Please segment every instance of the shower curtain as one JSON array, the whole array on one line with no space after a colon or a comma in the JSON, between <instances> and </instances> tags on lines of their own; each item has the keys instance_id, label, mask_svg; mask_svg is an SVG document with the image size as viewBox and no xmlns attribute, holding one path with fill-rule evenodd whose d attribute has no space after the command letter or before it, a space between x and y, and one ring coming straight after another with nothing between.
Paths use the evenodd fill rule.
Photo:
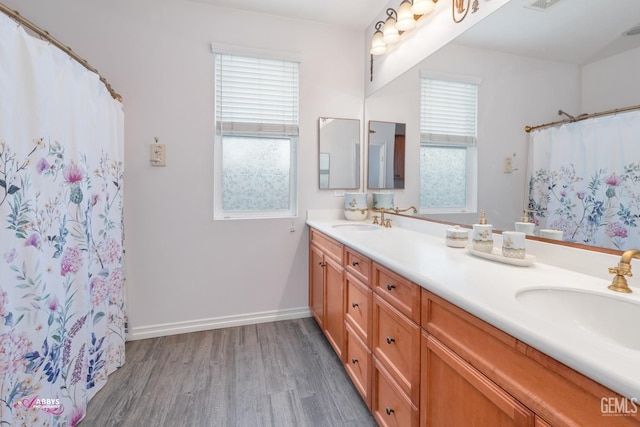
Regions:
<instances>
[{"instance_id":1,"label":"shower curtain","mask_svg":"<svg viewBox=\"0 0 640 427\"><path fill-rule=\"evenodd\" d=\"M533 210L534 220L540 229L550 228L563 231L563 240L601 247L623 250L640 247L640 111L634 111L605 116L533 131L530 135L530 163L529 208Z\"/></svg>"},{"instance_id":2,"label":"shower curtain","mask_svg":"<svg viewBox=\"0 0 640 427\"><path fill-rule=\"evenodd\" d=\"M122 205L123 197L123 113L121 104L113 99L97 75L90 72L49 43L32 37L4 14L0 15L0 425L55 426L74 426L84 417L88 401L107 382L107 375L123 364L125 332Z\"/></svg>"}]
</instances>

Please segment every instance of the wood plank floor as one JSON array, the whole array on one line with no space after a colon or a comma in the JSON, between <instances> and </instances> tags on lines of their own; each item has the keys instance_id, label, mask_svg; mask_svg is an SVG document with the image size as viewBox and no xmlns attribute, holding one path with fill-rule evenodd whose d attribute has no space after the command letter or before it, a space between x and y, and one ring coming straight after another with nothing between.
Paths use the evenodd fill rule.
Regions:
<instances>
[{"instance_id":1,"label":"wood plank floor","mask_svg":"<svg viewBox=\"0 0 640 427\"><path fill-rule=\"evenodd\" d=\"M153 427L175 426L273 427L319 427L328 426L363 427L377 425L313 318L298 319L133 341L126 343L126 364L110 376L107 384L91 401L80 427L118 426Z\"/></svg>"}]
</instances>

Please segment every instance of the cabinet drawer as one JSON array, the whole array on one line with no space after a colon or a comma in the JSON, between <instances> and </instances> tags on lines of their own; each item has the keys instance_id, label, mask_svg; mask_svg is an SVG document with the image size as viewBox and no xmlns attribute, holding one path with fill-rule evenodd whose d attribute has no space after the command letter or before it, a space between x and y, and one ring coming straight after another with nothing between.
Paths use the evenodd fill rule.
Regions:
<instances>
[{"instance_id":1,"label":"cabinet drawer","mask_svg":"<svg viewBox=\"0 0 640 427\"><path fill-rule=\"evenodd\" d=\"M421 288L417 285L392 272L381 266L374 264L374 280L373 284L375 291L387 301L401 312L416 322L420 322L421 298Z\"/></svg>"},{"instance_id":2,"label":"cabinet drawer","mask_svg":"<svg viewBox=\"0 0 640 427\"><path fill-rule=\"evenodd\" d=\"M419 410L403 392L383 365L374 357L373 379L372 405L371 409L375 419L380 426L387 427L419 427Z\"/></svg>"},{"instance_id":3,"label":"cabinet drawer","mask_svg":"<svg viewBox=\"0 0 640 427\"><path fill-rule=\"evenodd\" d=\"M366 403L368 408L371 409L371 374L372 360L371 353L364 342L358 336L347 322L346 325L345 369L350 377L356 388Z\"/></svg>"},{"instance_id":4,"label":"cabinet drawer","mask_svg":"<svg viewBox=\"0 0 640 427\"><path fill-rule=\"evenodd\" d=\"M363 256L347 247L345 253L346 257L346 261L345 263L346 269L359 279L362 282L367 285L370 285L371 267L372 263L367 257Z\"/></svg>"},{"instance_id":5,"label":"cabinet drawer","mask_svg":"<svg viewBox=\"0 0 640 427\"><path fill-rule=\"evenodd\" d=\"M420 327L393 307L379 296L373 295L373 319L372 352L385 367L403 391L414 404L418 405L419 395L420 363Z\"/></svg>"},{"instance_id":6,"label":"cabinet drawer","mask_svg":"<svg viewBox=\"0 0 640 427\"><path fill-rule=\"evenodd\" d=\"M310 230L310 240L312 243L320 248L328 255L336 261L342 264L343 260L343 245L312 228Z\"/></svg>"},{"instance_id":7,"label":"cabinet drawer","mask_svg":"<svg viewBox=\"0 0 640 427\"><path fill-rule=\"evenodd\" d=\"M372 290L363 284L349 272L345 273L346 281L346 310L345 317L350 323L354 330L369 347L371 343L372 315L371 305L372 303Z\"/></svg>"}]
</instances>

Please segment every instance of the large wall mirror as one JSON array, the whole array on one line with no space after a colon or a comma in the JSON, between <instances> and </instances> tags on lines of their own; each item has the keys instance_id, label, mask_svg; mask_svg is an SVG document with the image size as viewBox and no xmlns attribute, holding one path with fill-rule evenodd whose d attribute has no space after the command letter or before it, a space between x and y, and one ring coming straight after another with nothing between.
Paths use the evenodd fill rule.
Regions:
<instances>
[{"instance_id":1,"label":"large wall mirror","mask_svg":"<svg viewBox=\"0 0 640 427\"><path fill-rule=\"evenodd\" d=\"M356 189L360 187L360 119L326 118L322 116L319 120L319 189Z\"/></svg>"},{"instance_id":2,"label":"large wall mirror","mask_svg":"<svg viewBox=\"0 0 640 427\"><path fill-rule=\"evenodd\" d=\"M401 189L405 188L405 145L406 123L375 121L369 121L368 132L368 170L367 187L370 189Z\"/></svg>"},{"instance_id":3,"label":"large wall mirror","mask_svg":"<svg viewBox=\"0 0 640 427\"><path fill-rule=\"evenodd\" d=\"M640 3L636 0L619 0L612 2L564 0L543 11L524 7L523 2L513 0L428 57L413 62L418 64L365 99L365 119L388 116L407 123L405 190L396 194L396 203L419 206L420 196L419 136L420 122L420 74L422 70L444 75L477 77L481 79L478 96L478 124L477 207L487 212L487 217L497 230L513 230L528 202L528 164L529 136L523 128L564 119L557 114L560 109L575 116L639 104L637 93L637 74L640 70L640 35L628 36L622 35L640 22ZM477 211L463 214L430 215L426 218L469 226L477 221ZM512 165L511 173L505 173L503 167L507 157Z\"/></svg>"}]
</instances>

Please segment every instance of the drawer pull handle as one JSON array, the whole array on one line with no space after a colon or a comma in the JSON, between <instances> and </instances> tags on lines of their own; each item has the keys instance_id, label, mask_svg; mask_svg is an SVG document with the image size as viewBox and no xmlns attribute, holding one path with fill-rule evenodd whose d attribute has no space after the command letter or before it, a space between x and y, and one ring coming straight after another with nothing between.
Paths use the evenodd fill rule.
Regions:
<instances>
[{"instance_id":1,"label":"drawer pull handle","mask_svg":"<svg viewBox=\"0 0 640 427\"><path fill-rule=\"evenodd\" d=\"M319 266L324 267L326 266L326 263L324 262L319 262L319 264L318 262Z\"/></svg>"},{"instance_id":2,"label":"drawer pull handle","mask_svg":"<svg viewBox=\"0 0 640 427\"><path fill-rule=\"evenodd\" d=\"M395 339L391 337L386 337L386 342L389 344L393 344L391 343L395 342Z\"/></svg>"},{"instance_id":3,"label":"drawer pull handle","mask_svg":"<svg viewBox=\"0 0 640 427\"><path fill-rule=\"evenodd\" d=\"M352 303L352 307L355 308L356 308L360 305L357 303Z\"/></svg>"},{"instance_id":4,"label":"drawer pull handle","mask_svg":"<svg viewBox=\"0 0 640 427\"><path fill-rule=\"evenodd\" d=\"M396 286L392 284L387 284L387 290L391 291L391 290L396 288Z\"/></svg>"},{"instance_id":5,"label":"drawer pull handle","mask_svg":"<svg viewBox=\"0 0 640 427\"><path fill-rule=\"evenodd\" d=\"M352 263L352 267L353 265L354 267L359 265L359 262L357 261L353 261Z\"/></svg>"},{"instance_id":6,"label":"drawer pull handle","mask_svg":"<svg viewBox=\"0 0 640 427\"><path fill-rule=\"evenodd\" d=\"M357 364L358 362L358 360L354 358L351 359L352 364Z\"/></svg>"},{"instance_id":7,"label":"drawer pull handle","mask_svg":"<svg viewBox=\"0 0 640 427\"><path fill-rule=\"evenodd\" d=\"M386 407L386 410L385 408L387 415L390 415L395 412L393 408Z\"/></svg>"}]
</instances>

